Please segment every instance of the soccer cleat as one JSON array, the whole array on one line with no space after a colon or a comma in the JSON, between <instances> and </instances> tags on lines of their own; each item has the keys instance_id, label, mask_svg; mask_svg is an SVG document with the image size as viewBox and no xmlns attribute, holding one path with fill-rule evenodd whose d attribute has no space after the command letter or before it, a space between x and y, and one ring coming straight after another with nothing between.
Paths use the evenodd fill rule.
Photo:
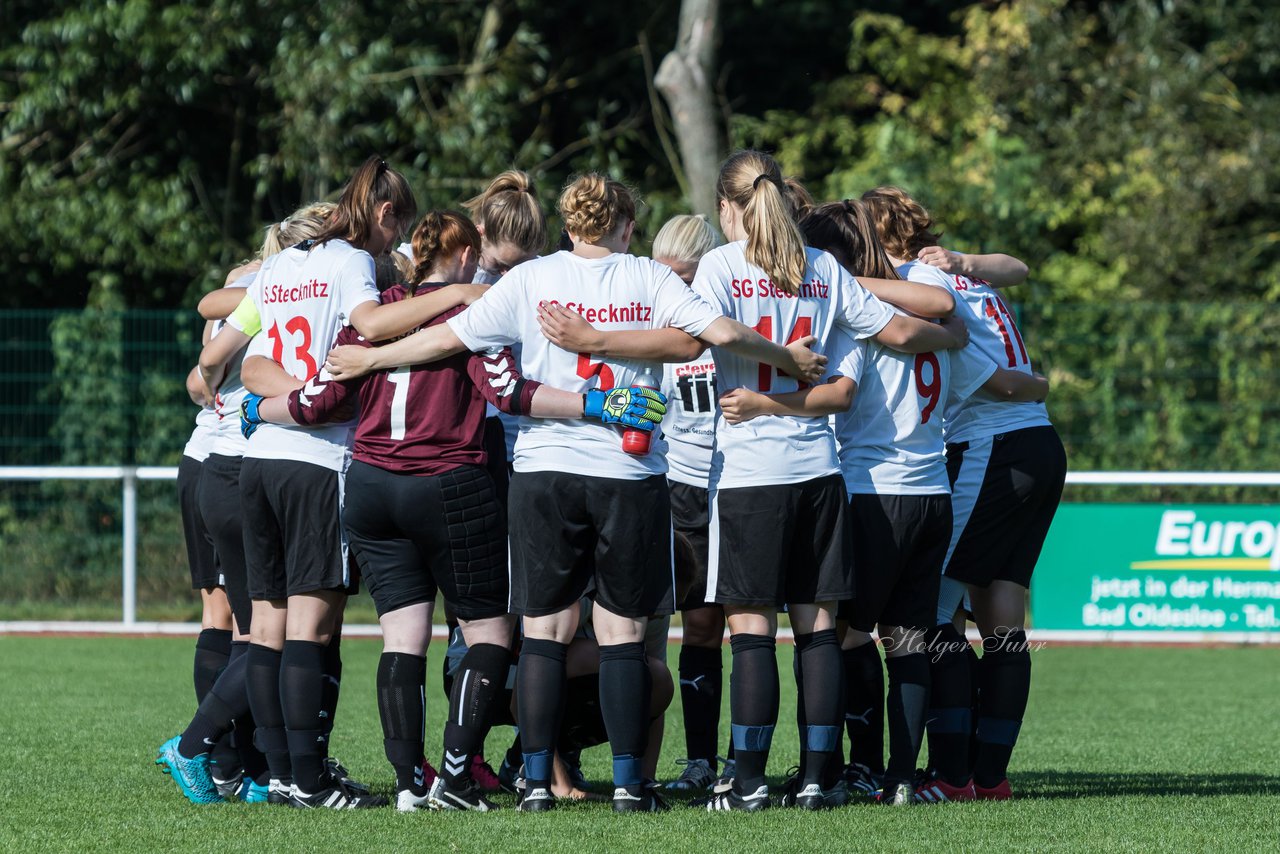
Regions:
<instances>
[{"instance_id":1,"label":"soccer cleat","mask_svg":"<svg viewBox=\"0 0 1280 854\"><path fill-rule=\"evenodd\" d=\"M674 791L704 790L712 786L716 780L716 775L709 761L705 759L678 759L675 764L683 765L684 769L678 779L666 784L664 788Z\"/></svg>"},{"instance_id":2,"label":"soccer cleat","mask_svg":"<svg viewBox=\"0 0 1280 854\"><path fill-rule=\"evenodd\" d=\"M477 754L473 758L471 765L471 777L483 792L496 792L503 787L499 777L481 755Z\"/></svg>"},{"instance_id":3,"label":"soccer cleat","mask_svg":"<svg viewBox=\"0 0 1280 854\"><path fill-rule=\"evenodd\" d=\"M239 771L229 778L224 780L218 778L211 767L210 772L211 778L218 793L222 798L227 799L237 797L244 781L243 771Z\"/></svg>"},{"instance_id":4,"label":"soccer cleat","mask_svg":"<svg viewBox=\"0 0 1280 854\"><path fill-rule=\"evenodd\" d=\"M635 812L664 812L670 810L670 806L659 795L656 790L657 784L650 781L638 787L639 791L633 793L629 787L616 787L613 794L613 810L618 813Z\"/></svg>"},{"instance_id":5,"label":"soccer cleat","mask_svg":"<svg viewBox=\"0 0 1280 854\"><path fill-rule=\"evenodd\" d=\"M724 790L731 786L736 775L736 761L732 759L726 759L722 757L716 757L719 759L721 771L719 776L714 782L712 786L714 791L719 791Z\"/></svg>"},{"instance_id":6,"label":"soccer cleat","mask_svg":"<svg viewBox=\"0 0 1280 854\"><path fill-rule=\"evenodd\" d=\"M766 809L772 806L767 785L762 785L749 795L740 795L731 788L727 791L717 791L709 797L691 802L691 806L703 808L710 812L727 811L758 811Z\"/></svg>"},{"instance_id":7,"label":"soccer cleat","mask_svg":"<svg viewBox=\"0 0 1280 854\"><path fill-rule=\"evenodd\" d=\"M270 805L289 805L293 789L292 783L287 783L278 778L270 778L268 786L267 803Z\"/></svg>"},{"instance_id":8,"label":"soccer cleat","mask_svg":"<svg viewBox=\"0 0 1280 854\"><path fill-rule=\"evenodd\" d=\"M191 759L180 756L177 746L181 736L175 736L160 746L155 762L172 778L186 798L193 803L200 804L223 802L224 798L219 794L210 774L208 754L203 754Z\"/></svg>"},{"instance_id":9,"label":"soccer cleat","mask_svg":"<svg viewBox=\"0 0 1280 854\"><path fill-rule=\"evenodd\" d=\"M555 807L556 800L548 788L538 787L527 791L519 801L517 809L524 812L543 812L551 810Z\"/></svg>"},{"instance_id":10,"label":"soccer cleat","mask_svg":"<svg viewBox=\"0 0 1280 854\"><path fill-rule=\"evenodd\" d=\"M464 788L455 788L449 785L443 777L437 777L428 794L428 806L434 811L475 811L484 812L498 809L497 805L486 799L478 785L474 781Z\"/></svg>"},{"instance_id":11,"label":"soccer cleat","mask_svg":"<svg viewBox=\"0 0 1280 854\"><path fill-rule=\"evenodd\" d=\"M266 803L269 799L270 790L269 786L258 783L250 777L244 777L236 793L236 797L242 802L248 804Z\"/></svg>"},{"instance_id":12,"label":"soccer cleat","mask_svg":"<svg viewBox=\"0 0 1280 854\"><path fill-rule=\"evenodd\" d=\"M504 757L496 775L500 786L504 790L514 795L517 791L517 783L520 779L522 766L510 764Z\"/></svg>"},{"instance_id":13,"label":"soccer cleat","mask_svg":"<svg viewBox=\"0 0 1280 854\"><path fill-rule=\"evenodd\" d=\"M345 767L335 757L325 757L324 766L327 777L327 781L333 785L339 786L347 790L352 794L365 796L370 795L371 791L368 786L353 779Z\"/></svg>"},{"instance_id":14,"label":"soccer cleat","mask_svg":"<svg viewBox=\"0 0 1280 854\"><path fill-rule=\"evenodd\" d=\"M344 810L377 808L389 805L388 799L382 796L364 795L357 794L341 786L335 785L312 794L305 793L294 786L289 802L290 806L300 809L323 809Z\"/></svg>"},{"instance_id":15,"label":"soccer cleat","mask_svg":"<svg viewBox=\"0 0 1280 854\"><path fill-rule=\"evenodd\" d=\"M396 800L396 811L408 813L429 808L429 793L417 794L412 787L397 791Z\"/></svg>"},{"instance_id":16,"label":"soccer cleat","mask_svg":"<svg viewBox=\"0 0 1280 854\"><path fill-rule=\"evenodd\" d=\"M915 790L915 800L919 803L938 803L971 801L976 799L976 793L972 779L959 788L948 783L939 777L921 783Z\"/></svg>"},{"instance_id":17,"label":"soccer cleat","mask_svg":"<svg viewBox=\"0 0 1280 854\"><path fill-rule=\"evenodd\" d=\"M889 806L907 806L914 803L916 797L915 792L911 784L904 781L886 783L882 790L876 797L877 803Z\"/></svg>"},{"instance_id":18,"label":"soccer cleat","mask_svg":"<svg viewBox=\"0 0 1280 854\"><path fill-rule=\"evenodd\" d=\"M859 763L849 763L843 771L844 782L850 795L856 798L874 798L883 786L883 775L874 772L868 767Z\"/></svg>"},{"instance_id":19,"label":"soccer cleat","mask_svg":"<svg viewBox=\"0 0 1280 854\"><path fill-rule=\"evenodd\" d=\"M974 785L975 796L977 800L983 800L1000 801L1012 799L1012 793L1008 778L1001 781L997 786L990 788L986 788Z\"/></svg>"}]
</instances>

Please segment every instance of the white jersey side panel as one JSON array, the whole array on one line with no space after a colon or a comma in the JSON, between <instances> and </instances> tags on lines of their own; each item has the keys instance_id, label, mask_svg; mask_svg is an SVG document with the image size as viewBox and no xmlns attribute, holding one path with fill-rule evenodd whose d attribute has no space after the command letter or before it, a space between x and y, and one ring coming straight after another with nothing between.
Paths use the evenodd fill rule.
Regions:
<instances>
[{"instance_id":1,"label":"white jersey side panel","mask_svg":"<svg viewBox=\"0 0 1280 854\"><path fill-rule=\"evenodd\" d=\"M215 398L215 409L219 418L211 453L225 456L238 457L243 456L247 447L247 442L240 430L239 409L246 392L241 380L240 371L244 353L234 354L229 362ZM256 278L256 273L252 273L232 283L227 287L248 288ZM227 326L226 321L217 321L210 339L220 334Z\"/></svg>"},{"instance_id":2,"label":"white jersey side panel","mask_svg":"<svg viewBox=\"0 0 1280 854\"><path fill-rule=\"evenodd\" d=\"M715 248L701 259L692 288L723 312L781 346L803 337L815 335L814 349L823 353L837 325L861 339L878 333L892 318L892 311L859 285L828 253L806 249L807 267L798 295L792 297L776 287L762 269L746 261L745 240ZM801 482L839 472L833 435L827 417L764 416L735 426L717 415L711 479L716 489ZM799 382L770 366L754 362L720 348L712 348L720 393L740 387L770 395L799 390Z\"/></svg>"},{"instance_id":3,"label":"white jersey side panel","mask_svg":"<svg viewBox=\"0 0 1280 854\"><path fill-rule=\"evenodd\" d=\"M967 399L995 370L995 366L978 352L944 351L907 355L872 342L855 342L839 334L832 360L839 359L838 373L856 380L859 386L851 409L835 416L841 468L849 494L924 495L949 493L943 434L944 413L949 399Z\"/></svg>"},{"instance_id":4,"label":"white jersey side panel","mask_svg":"<svg viewBox=\"0 0 1280 854\"><path fill-rule=\"evenodd\" d=\"M195 418L195 427L184 448L183 455L201 462L205 461L212 450L213 443L217 430L218 415L215 409L211 408L201 407Z\"/></svg>"},{"instance_id":5,"label":"white jersey side panel","mask_svg":"<svg viewBox=\"0 0 1280 854\"><path fill-rule=\"evenodd\" d=\"M667 444L668 478L673 481L707 489L714 446L717 400L715 360L708 351L698 359L687 363L670 363L665 365L661 391L667 398L667 414L661 426Z\"/></svg>"},{"instance_id":6,"label":"white jersey side panel","mask_svg":"<svg viewBox=\"0 0 1280 854\"><path fill-rule=\"evenodd\" d=\"M956 313L966 322L970 335L969 347L980 351L998 367L1030 374L1033 370L1027 349L1010 310L998 291L983 281L946 273L940 269L917 261L912 261L898 268L899 274L911 281L948 287L956 297ZM1024 428L1050 425L1047 409L1043 403L1001 401L979 392L947 414L946 442L970 441Z\"/></svg>"},{"instance_id":7,"label":"white jersey side panel","mask_svg":"<svg viewBox=\"0 0 1280 854\"><path fill-rule=\"evenodd\" d=\"M630 360L605 359L589 354L564 351L544 339L537 322L537 306L542 302L559 302L602 330L640 330L675 326L697 336L721 314L693 293L670 269L649 259L616 253L599 259L587 259L562 251L518 265L467 310L446 322L470 350L479 351L496 346L521 343L520 364L524 376L566 390L584 393L590 389L629 386L647 370L660 379L662 365ZM621 451L621 429L592 420L556 420L521 417L513 464L517 472L554 471L620 479L639 479L666 472L665 442L655 436L648 456L636 457Z\"/></svg>"},{"instance_id":8,"label":"white jersey side panel","mask_svg":"<svg viewBox=\"0 0 1280 854\"><path fill-rule=\"evenodd\" d=\"M282 365L287 372L301 381L317 374L340 329L349 323L350 313L363 302L378 302L373 257L338 238L307 251L292 247L266 260L250 290L260 312L263 332L253 339L246 354L264 356ZM261 424L247 445L246 458L285 459L315 464L337 471L346 471L355 421L315 428Z\"/></svg>"}]
</instances>

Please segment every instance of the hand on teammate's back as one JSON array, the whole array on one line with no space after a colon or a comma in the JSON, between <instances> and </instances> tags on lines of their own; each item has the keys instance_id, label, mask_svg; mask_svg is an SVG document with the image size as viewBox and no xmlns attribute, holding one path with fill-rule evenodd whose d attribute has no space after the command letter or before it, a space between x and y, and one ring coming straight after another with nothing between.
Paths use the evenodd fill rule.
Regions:
<instances>
[{"instance_id":1,"label":"hand on teammate's back","mask_svg":"<svg viewBox=\"0 0 1280 854\"><path fill-rule=\"evenodd\" d=\"M373 349L352 345L342 345L331 349L323 366L334 379L341 381L354 379L369 373L373 368Z\"/></svg>"},{"instance_id":2,"label":"hand on teammate's back","mask_svg":"<svg viewBox=\"0 0 1280 854\"><path fill-rule=\"evenodd\" d=\"M719 398L719 405L726 421L731 424L741 424L765 413L761 403L766 399L765 395L742 388L735 388L726 393Z\"/></svg>"},{"instance_id":3,"label":"hand on teammate's back","mask_svg":"<svg viewBox=\"0 0 1280 854\"><path fill-rule=\"evenodd\" d=\"M935 245L926 247L920 250L917 257L921 262L940 269L947 273L954 274L962 273L962 258L960 254Z\"/></svg>"},{"instance_id":4,"label":"hand on teammate's back","mask_svg":"<svg viewBox=\"0 0 1280 854\"><path fill-rule=\"evenodd\" d=\"M549 303L544 301L538 305L538 321L544 336L553 344L568 351L592 353L602 349L598 331L580 315L557 303Z\"/></svg>"},{"instance_id":5,"label":"hand on teammate's back","mask_svg":"<svg viewBox=\"0 0 1280 854\"><path fill-rule=\"evenodd\" d=\"M629 428L652 432L661 421L666 411L666 397L655 389L632 387L631 388L593 389L584 394L583 416L587 418L593 418L608 424L621 424Z\"/></svg>"},{"instance_id":6,"label":"hand on teammate's back","mask_svg":"<svg viewBox=\"0 0 1280 854\"><path fill-rule=\"evenodd\" d=\"M244 439L249 439L263 421L259 412L260 403L264 398L260 395L248 391L240 404L240 429Z\"/></svg>"},{"instance_id":7,"label":"hand on teammate's back","mask_svg":"<svg viewBox=\"0 0 1280 854\"><path fill-rule=\"evenodd\" d=\"M802 381L813 384L821 380L825 372L827 361L827 357L812 350L811 346L817 339L813 336L805 336L787 345L787 349L791 355L794 365L794 370L787 371Z\"/></svg>"}]
</instances>

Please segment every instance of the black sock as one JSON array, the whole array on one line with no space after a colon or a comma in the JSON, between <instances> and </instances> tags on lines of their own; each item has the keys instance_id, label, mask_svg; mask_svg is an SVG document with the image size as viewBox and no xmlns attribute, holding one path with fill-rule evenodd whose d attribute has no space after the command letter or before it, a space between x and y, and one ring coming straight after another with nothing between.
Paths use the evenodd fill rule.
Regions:
<instances>
[{"instance_id":1,"label":"black sock","mask_svg":"<svg viewBox=\"0 0 1280 854\"><path fill-rule=\"evenodd\" d=\"M679 658L679 682L684 724L687 758L692 759L705 759L714 770L716 765L723 682L723 663L721 650L686 645L681 647Z\"/></svg>"},{"instance_id":2,"label":"black sock","mask_svg":"<svg viewBox=\"0 0 1280 854\"><path fill-rule=\"evenodd\" d=\"M927 732L929 763L949 785L961 786L967 783L972 775L969 765L969 744L971 724L969 650L967 640L950 624L944 624L930 638L930 671L931 685Z\"/></svg>"},{"instance_id":3,"label":"black sock","mask_svg":"<svg viewBox=\"0 0 1280 854\"><path fill-rule=\"evenodd\" d=\"M280 671L281 653L268 647L250 643L247 655L246 679L251 712L255 723L254 744L266 757L271 778L287 782L293 779L280 700Z\"/></svg>"},{"instance_id":4,"label":"black sock","mask_svg":"<svg viewBox=\"0 0 1280 854\"><path fill-rule=\"evenodd\" d=\"M796 687L796 721L799 750L799 761L796 771L798 779L803 779L805 775L805 767L808 721L804 691L804 677L799 650L798 638L794 638L797 642L792 658L792 665L793 675Z\"/></svg>"},{"instance_id":5,"label":"black sock","mask_svg":"<svg viewBox=\"0 0 1280 854\"><path fill-rule=\"evenodd\" d=\"M981 678L980 659L974 646L966 643L970 691L970 732L968 754L970 776L972 776L973 765L979 752L979 742L977 733L980 716L980 698Z\"/></svg>"},{"instance_id":6,"label":"black sock","mask_svg":"<svg viewBox=\"0 0 1280 854\"><path fill-rule=\"evenodd\" d=\"M212 687L222 669L227 665L231 649L232 632L228 630L205 628L199 634L196 643L193 666L193 679L197 703L202 702Z\"/></svg>"},{"instance_id":7,"label":"black sock","mask_svg":"<svg viewBox=\"0 0 1280 854\"><path fill-rule=\"evenodd\" d=\"M979 748L974 767L975 785L985 788L993 788L1006 778L1009 760L1018 735L1029 695L1031 664L1026 635L1020 628L984 641L984 651L980 666L981 681L980 712L977 731Z\"/></svg>"},{"instance_id":8,"label":"black sock","mask_svg":"<svg viewBox=\"0 0 1280 854\"><path fill-rule=\"evenodd\" d=\"M384 738L384 750L388 760L395 770L398 790L412 789L419 796L423 794L420 774L424 757L425 699L426 657L406 653L384 652L380 657L377 675L377 697Z\"/></svg>"},{"instance_id":9,"label":"black sock","mask_svg":"<svg viewBox=\"0 0 1280 854\"><path fill-rule=\"evenodd\" d=\"M643 642L600 646L600 676L599 691L601 711L609 738L613 759L613 778L615 787L637 788L644 782L642 763L647 748L652 684Z\"/></svg>"},{"instance_id":10,"label":"black sock","mask_svg":"<svg viewBox=\"0 0 1280 854\"><path fill-rule=\"evenodd\" d=\"M228 682L226 686L215 683L215 690L234 711L234 722L232 731L220 739L210 761L225 768L232 768L237 761L245 776L265 784L267 777L266 759L253 743L255 723L249 706L247 680L247 658L249 647L249 641L233 641L227 670L238 667L242 670L240 696L235 695L234 682Z\"/></svg>"},{"instance_id":11,"label":"black sock","mask_svg":"<svg viewBox=\"0 0 1280 854\"><path fill-rule=\"evenodd\" d=\"M801 785L823 784L827 766L839 748L840 722L843 712L841 653L835 629L829 629L795 636L796 653L803 682L798 688L803 692L805 713L805 730L800 744L803 755Z\"/></svg>"},{"instance_id":12,"label":"black sock","mask_svg":"<svg viewBox=\"0 0 1280 854\"><path fill-rule=\"evenodd\" d=\"M886 663L889 678L887 704L890 756L885 780L896 782L909 782L913 776L923 737L928 708L930 688L930 668L928 656L921 651L887 658Z\"/></svg>"},{"instance_id":13,"label":"black sock","mask_svg":"<svg viewBox=\"0 0 1280 854\"><path fill-rule=\"evenodd\" d=\"M468 649L453 680L448 719L444 731L444 751L443 762L440 770L447 782L464 788L471 777L471 765L473 757L482 750L488 730L492 704L504 689L510 655L506 648L493 644L476 644Z\"/></svg>"},{"instance_id":14,"label":"black sock","mask_svg":"<svg viewBox=\"0 0 1280 854\"><path fill-rule=\"evenodd\" d=\"M731 637L732 667L730 682L731 729L736 761L735 791L739 794L751 794L765 783L765 770L779 709L779 687L775 639L766 635L738 634Z\"/></svg>"},{"instance_id":15,"label":"black sock","mask_svg":"<svg viewBox=\"0 0 1280 854\"><path fill-rule=\"evenodd\" d=\"M504 761L507 765L518 769L523 762L523 757L522 742L519 731L516 730L514 737L504 756Z\"/></svg>"},{"instance_id":16,"label":"black sock","mask_svg":"<svg viewBox=\"0 0 1280 854\"><path fill-rule=\"evenodd\" d=\"M842 652L845 683L845 705L844 718L846 731L850 742L849 763L863 765L873 773L880 774L884 771L884 703L885 680L878 644L869 642Z\"/></svg>"},{"instance_id":17,"label":"black sock","mask_svg":"<svg viewBox=\"0 0 1280 854\"><path fill-rule=\"evenodd\" d=\"M183 732L178 747L179 754L189 758L211 752L223 737L232 732L236 718L248 714L248 696L245 682L247 659L243 653L230 657L229 662L205 696L188 727Z\"/></svg>"},{"instance_id":18,"label":"black sock","mask_svg":"<svg viewBox=\"0 0 1280 854\"><path fill-rule=\"evenodd\" d=\"M518 664L516 692L527 790L550 787L554 752L563 714L566 683L565 659L568 646L551 640L526 638L523 642Z\"/></svg>"},{"instance_id":19,"label":"black sock","mask_svg":"<svg viewBox=\"0 0 1280 854\"><path fill-rule=\"evenodd\" d=\"M332 732L339 699L342 673L341 644L340 628L333 635L329 643L324 650L321 724L321 728L326 738L326 745Z\"/></svg>"},{"instance_id":20,"label":"black sock","mask_svg":"<svg viewBox=\"0 0 1280 854\"><path fill-rule=\"evenodd\" d=\"M324 772L323 761L326 755L326 738L322 723L324 646L318 642L286 640L281 658L280 683L280 697L295 785L304 793L314 794L321 789Z\"/></svg>"}]
</instances>

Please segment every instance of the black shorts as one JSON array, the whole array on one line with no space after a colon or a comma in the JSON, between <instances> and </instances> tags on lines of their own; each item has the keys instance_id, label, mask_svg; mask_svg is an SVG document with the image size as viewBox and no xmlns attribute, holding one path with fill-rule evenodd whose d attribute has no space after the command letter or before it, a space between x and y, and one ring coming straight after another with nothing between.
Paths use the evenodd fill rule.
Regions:
<instances>
[{"instance_id":1,"label":"black shorts","mask_svg":"<svg viewBox=\"0 0 1280 854\"><path fill-rule=\"evenodd\" d=\"M541 616L558 613L588 594L605 609L624 617L637 618L674 612L670 502L665 476L657 475L641 480L625 480L543 471L514 474L511 484L509 513L511 578L511 613L523 616Z\"/></svg>"},{"instance_id":2,"label":"black shorts","mask_svg":"<svg viewBox=\"0 0 1280 854\"><path fill-rule=\"evenodd\" d=\"M707 489L670 480L669 485L674 548L674 568L677 609L683 611L707 606L707 581L709 546L709 495Z\"/></svg>"},{"instance_id":3,"label":"black shorts","mask_svg":"<svg viewBox=\"0 0 1280 854\"><path fill-rule=\"evenodd\" d=\"M242 463L241 456L209 455L204 463L199 492L200 509L208 528L219 563L226 592L240 632L249 633L252 607L248 592L247 565L245 557L239 482Z\"/></svg>"},{"instance_id":4,"label":"black shorts","mask_svg":"<svg viewBox=\"0 0 1280 854\"><path fill-rule=\"evenodd\" d=\"M296 461L245 458L242 464L240 486L243 515L245 554L248 567L248 590L252 600L278 601L293 595L323 591L354 592L355 577L349 568L341 525L342 473L318 465Z\"/></svg>"},{"instance_id":5,"label":"black shorts","mask_svg":"<svg viewBox=\"0 0 1280 854\"><path fill-rule=\"evenodd\" d=\"M504 511L507 505L510 481L510 465L506 459L507 447L503 421L496 416L490 416L484 421L483 445L487 458L486 467L491 478L495 494Z\"/></svg>"},{"instance_id":6,"label":"black shorts","mask_svg":"<svg viewBox=\"0 0 1280 854\"><path fill-rule=\"evenodd\" d=\"M844 481L838 473L800 483L720 489L714 494L710 534L715 551L710 560L708 590L714 593L714 601L722 604L777 608L785 603L804 604L841 601L853 597L855 587L852 566L852 550Z\"/></svg>"},{"instance_id":7,"label":"black shorts","mask_svg":"<svg viewBox=\"0 0 1280 854\"><path fill-rule=\"evenodd\" d=\"M1050 425L1020 429L978 441L947 444L947 468L953 491L954 526L945 571L946 577L983 588L996 580L1007 580L1027 588L1062 494L1067 466L1065 451L1056 431Z\"/></svg>"},{"instance_id":8,"label":"black shorts","mask_svg":"<svg viewBox=\"0 0 1280 854\"><path fill-rule=\"evenodd\" d=\"M850 510L856 590L853 600L841 603L840 614L856 630L869 633L879 624L904 628L931 629L935 626L941 572L952 529L951 499L949 495L900 495L856 494L850 497Z\"/></svg>"},{"instance_id":9,"label":"black shorts","mask_svg":"<svg viewBox=\"0 0 1280 854\"><path fill-rule=\"evenodd\" d=\"M438 590L448 602L452 613L462 621L499 617L507 613L508 585L505 514L496 496L490 474L480 466L463 466L436 476L398 474L354 460L346 475L346 504L342 519L352 550L379 616L411 605L434 601Z\"/></svg>"},{"instance_id":10,"label":"black shorts","mask_svg":"<svg viewBox=\"0 0 1280 854\"><path fill-rule=\"evenodd\" d=\"M199 505L199 491L203 468L203 463L184 455L179 462L177 479L179 504L188 558L192 589L207 589L221 586L220 570L213 544Z\"/></svg>"}]
</instances>

